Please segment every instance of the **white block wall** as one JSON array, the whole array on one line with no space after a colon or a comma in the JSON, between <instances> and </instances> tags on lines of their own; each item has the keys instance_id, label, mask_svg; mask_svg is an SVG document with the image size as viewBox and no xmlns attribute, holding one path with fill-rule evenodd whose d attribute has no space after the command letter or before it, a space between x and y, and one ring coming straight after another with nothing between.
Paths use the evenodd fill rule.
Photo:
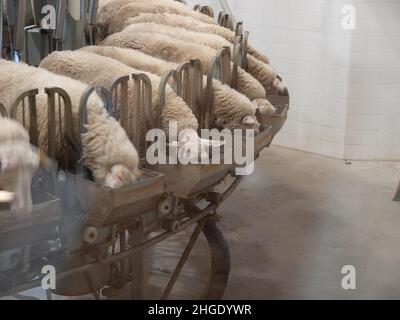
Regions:
<instances>
[{"instance_id":1,"label":"white block wall","mask_svg":"<svg viewBox=\"0 0 400 320\"><path fill-rule=\"evenodd\" d=\"M287 83L291 94L291 108L288 122L277 138L276 143L293 148L338 158L378 160L400 160L400 0L228 0L237 19L244 20L246 29L250 31L252 44L270 56L272 63ZM357 23L356 30L343 30L342 25L342 7L347 4L355 5ZM219 7L217 0L199 1L200 3L211 5L218 13ZM191 7L197 1L189 1Z\"/></svg>"}]
</instances>

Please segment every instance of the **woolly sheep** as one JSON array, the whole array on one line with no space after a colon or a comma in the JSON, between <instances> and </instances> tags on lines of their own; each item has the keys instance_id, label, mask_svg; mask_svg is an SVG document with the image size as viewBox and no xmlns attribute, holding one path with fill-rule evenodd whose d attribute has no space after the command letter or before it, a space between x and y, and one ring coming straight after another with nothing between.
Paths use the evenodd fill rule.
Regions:
<instances>
[{"instance_id":1,"label":"woolly sheep","mask_svg":"<svg viewBox=\"0 0 400 320\"><path fill-rule=\"evenodd\" d=\"M219 35L233 44L236 37L235 32L218 25L208 24L189 17L184 17L179 15L167 13L155 13L143 12L137 16L129 18L125 21L125 26L132 24L150 22L181 28L196 32L201 32ZM269 64L269 60L267 56L257 50L250 45L248 45L247 52L255 58L265 63ZM121 31L124 27L118 23L119 27L113 25L109 27L115 32Z\"/></svg>"},{"instance_id":2,"label":"woolly sheep","mask_svg":"<svg viewBox=\"0 0 400 320\"><path fill-rule=\"evenodd\" d=\"M228 46L233 53L233 46L230 42L219 36L214 34L199 33L165 25L153 23L140 23L138 24L133 24L129 26L129 30L134 33L139 32L157 33L190 43L194 43L199 45L206 46L219 50L225 46ZM248 72L262 84L266 90L277 88L282 93L286 91L284 86L278 78L276 72L271 66L256 59L252 55L247 55L248 63Z\"/></svg>"},{"instance_id":3,"label":"woolly sheep","mask_svg":"<svg viewBox=\"0 0 400 320\"><path fill-rule=\"evenodd\" d=\"M255 109L250 100L241 94L216 80L214 80L213 85L215 116L215 126L232 130L237 128L248 129L254 129L258 132L258 124L255 117ZM170 62L153 57L136 50L115 47L93 46L87 46L79 50L83 51L90 52L115 59L133 68L135 68L162 76L170 70L177 69L178 65ZM273 109L272 105L269 107Z\"/></svg>"},{"instance_id":4,"label":"woolly sheep","mask_svg":"<svg viewBox=\"0 0 400 320\"><path fill-rule=\"evenodd\" d=\"M106 86L110 84L110 80L124 76L140 71L121 63L114 59L83 51L65 51L61 52L55 52L42 61L41 66L49 70L58 74L66 75L93 85ZM161 118L161 123L163 131L169 136L178 137L178 141L169 141L172 147L183 148L187 147L191 144L190 150L198 149L198 153L189 155L194 157L190 160L198 160L198 154L202 157L206 157L210 146L220 147L220 142L211 141L204 139L200 139L197 133L198 125L197 120L190 109L181 97L177 96L171 87L167 86L164 109ZM152 108L155 113L157 106L157 98L159 94L159 86L161 78L150 73L145 73L150 79L152 87ZM133 95L134 91L132 86L128 90L129 95L128 99L130 110L132 110ZM128 125L132 127L135 119L132 120L133 113L128 112ZM172 123L177 123L177 128L168 126ZM189 141L185 140L189 137Z\"/></svg>"},{"instance_id":5,"label":"woolly sheep","mask_svg":"<svg viewBox=\"0 0 400 320\"><path fill-rule=\"evenodd\" d=\"M194 44L187 43L164 35L143 33L132 33L128 26L124 31L107 37L100 45L123 47L126 48L136 49L153 56L173 62L178 63L186 62L193 58L200 60L204 68L206 73L217 53L215 49ZM254 78L242 69L238 67L238 76L237 83L238 91L242 93L252 100L266 97L266 92L262 85Z\"/></svg>"},{"instance_id":6,"label":"woolly sheep","mask_svg":"<svg viewBox=\"0 0 400 320\"><path fill-rule=\"evenodd\" d=\"M192 18L196 21L200 21L208 24L212 24L214 23L213 19L201 13L191 10L183 4L168 0L115 0L111 1L107 1L100 4L97 16L97 23L99 30L99 35L100 39L104 39L107 35L111 34L109 27L111 24L115 24L118 20L123 18L123 14L129 13L129 17L135 16L143 12L156 13L173 13L182 16L187 16Z\"/></svg>"},{"instance_id":7,"label":"woolly sheep","mask_svg":"<svg viewBox=\"0 0 400 320\"><path fill-rule=\"evenodd\" d=\"M126 76L138 71L113 59L101 56L93 53L80 51L64 51L62 52L55 52L50 55L41 62L40 66L54 73L70 77L95 86L108 86L112 80L118 77ZM166 94L166 99L164 111L161 117L163 130L168 133L169 125L170 121L177 121L178 127L178 132L184 129L198 129L198 122L191 110L183 100L175 94L175 92L168 86ZM154 75L150 73L146 73L150 78L152 86L152 104L153 112L155 112L157 107L157 100L159 89L160 77ZM129 110L129 126L133 128L136 119L130 119L133 112L133 96L134 92L132 82L129 82L128 94ZM174 132L170 134L178 134Z\"/></svg>"},{"instance_id":8,"label":"woolly sheep","mask_svg":"<svg viewBox=\"0 0 400 320\"><path fill-rule=\"evenodd\" d=\"M5 118L0 118L0 189L11 193L11 206L15 211L18 216L27 216L31 213L33 205L32 203L31 186L32 179L39 166L39 158L37 152L34 151L29 142L29 136L25 129L18 122Z\"/></svg>"},{"instance_id":9,"label":"woolly sheep","mask_svg":"<svg viewBox=\"0 0 400 320\"><path fill-rule=\"evenodd\" d=\"M137 151L131 143L117 121L109 116L104 108L103 103L97 95L92 95L88 102L88 117L87 132L81 136L82 143L84 164L91 170L96 181L112 188L116 188L136 180L140 174L138 170L139 160ZM0 65L0 102L10 111L11 105L15 100L19 92L38 88L40 92L37 98L37 109L39 140L39 148L45 151L47 150L47 95L43 92L45 87L62 87L69 95L71 99L75 139L79 140L78 126L80 98L88 87L80 82L64 77L53 74L43 69L31 67L22 63L18 64L1 60ZM62 152L62 146L58 145L57 158ZM55 130L60 130L58 124Z\"/></svg>"}]
</instances>

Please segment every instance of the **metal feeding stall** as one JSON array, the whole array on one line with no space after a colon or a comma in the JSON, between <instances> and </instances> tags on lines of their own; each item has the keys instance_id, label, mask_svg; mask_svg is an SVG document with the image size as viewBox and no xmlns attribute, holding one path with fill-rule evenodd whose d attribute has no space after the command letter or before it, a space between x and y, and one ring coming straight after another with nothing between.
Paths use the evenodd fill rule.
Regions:
<instances>
[{"instance_id":1,"label":"metal feeding stall","mask_svg":"<svg viewBox=\"0 0 400 320\"><path fill-rule=\"evenodd\" d=\"M225 163L208 165L149 165L144 157L141 162L142 179L119 189L111 189L94 182L89 171L81 164L82 146L79 137L86 131L88 99L96 92L103 98L105 107L127 132L141 155L146 153L147 145L144 134L150 129L161 127L161 115L164 108L167 84L190 105L200 124L200 129L213 128L213 85L214 78L234 88L238 67L246 68L246 49L248 36L241 22L236 26L237 36L233 52L227 46L219 51L207 73L207 81L203 83L203 67L199 60L191 60L170 71L161 79L158 98L152 96L151 82L146 74L134 73L111 81L107 88L89 87L81 99L79 117L79 132L75 132L70 96L61 88L47 88L41 93L37 88L21 93L11 108L11 117L22 122L29 132L32 144L38 145L38 130L36 100L39 94L47 94L48 119L47 156L58 161L58 170L40 170L32 185L34 205L32 217L25 220L16 220L10 211L0 211L0 233L0 296L6 296L41 286L43 265L53 265L57 271L57 286L47 295L78 296L92 294L97 298L103 296L109 298L125 296L136 299L149 297L149 282L156 282L158 298L164 299L177 297L174 291L190 256L200 239L205 240L208 265L207 278L194 298L217 299L222 297L229 277L230 265L229 247L217 225L219 218L217 210L239 185L242 177L235 174L236 164ZM276 115L265 117L258 115L262 130L255 138L254 159L267 147L286 120L290 96L282 96L270 91L267 96L279 111ZM164 284L150 274L151 265L157 260L158 251L153 248L164 243L164 251L172 252L171 245L178 234L187 235L186 244L175 256L178 261L167 262L174 265ZM96 1L89 1L90 11L85 29L86 41L90 44L94 42ZM135 93L133 102L137 126L128 127L128 86L130 82ZM214 16L212 9L198 6L195 10ZM233 151L220 148L222 158ZM0 114L7 116L6 108L0 105ZM151 110L152 101L157 101L157 111ZM202 276L194 272L190 277ZM56 145L63 147L61 153Z\"/></svg>"}]
</instances>

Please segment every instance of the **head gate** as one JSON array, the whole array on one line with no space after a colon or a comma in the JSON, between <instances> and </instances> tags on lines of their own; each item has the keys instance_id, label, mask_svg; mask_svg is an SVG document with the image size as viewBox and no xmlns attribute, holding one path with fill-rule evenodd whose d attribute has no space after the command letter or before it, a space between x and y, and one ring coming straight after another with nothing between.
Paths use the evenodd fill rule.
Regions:
<instances>
[{"instance_id":1,"label":"head gate","mask_svg":"<svg viewBox=\"0 0 400 320\"><path fill-rule=\"evenodd\" d=\"M179 92L181 92L181 78L179 73L175 70L170 70L161 78L159 86L159 94L156 112L154 117L153 115L153 124L154 124L153 128L162 128L161 118L165 105L166 94L167 86L168 84L179 96Z\"/></svg>"},{"instance_id":2,"label":"head gate","mask_svg":"<svg viewBox=\"0 0 400 320\"><path fill-rule=\"evenodd\" d=\"M96 88L92 86L86 89L82 96L80 101L79 112L79 131L78 154L78 161L76 170L78 174L83 175L88 175L89 173L88 169L84 166L82 157L83 155L82 140L81 138L83 134L87 133L86 125L88 124L88 118L87 105L91 96L95 93L100 92L100 96L103 100L105 109L109 112L111 103L110 101L110 97L108 92L106 88L100 87Z\"/></svg>"},{"instance_id":3,"label":"head gate","mask_svg":"<svg viewBox=\"0 0 400 320\"><path fill-rule=\"evenodd\" d=\"M71 100L67 92L60 88L52 87L54 88L45 88L44 91L47 95L47 135L45 139L47 140L47 145L41 146L50 158L58 160L61 166L67 169L72 169L74 165L75 159L73 156L77 151L78 145L75 139L73 125ZM37 96L39 93L39 89L34 89L22 93L18 96L11 109L11 118L21 122L24 127L28 129L31 144L39 147L39 138L37 108Z\"/></svg>"},{"instance_id":4,"label":"head gate","mask_svg":"<svg viewBox=\"0 0 400 320\"><path fill-rule=\"evenodd\" d=\"M243 34L239 34L235 39L234 43L232 61L233 61L232 80L232 87L237 90L237 85L238 69L240 68L245 69L246 64L246 57L244 39L245 38Z\"/></svg>"},{"instance_id":5,"label":"head gate","mask_svg":"<svg viewBox=\"0 0 400 320\"><path fill-rule=\"evenodd\" d=\"M209 6L203 6L198 4L194 6L193 10L196 11L197 11L209 16L209 17L214 18L214 13L213 9Z\"/></svg>"},{"instance_id":6,"label":"head gate","mask_svg":"<svg viewBox=\"0 0 400 320\"><path fill-rule=\"evenodd\" d=\"M201 128L207 129L211 129L214 121L213 98L213 79L219 80L224 84L230 84L232 79L231 66L231 53L229 47L223 47L213 59L207 73L207 83L205 93L205 105L203 115L203 120L200 124Z\"/></svg>"},{"instance_id":7,"label":"head gate","mask_svg":"<svg viewBox=\"0 0 400 320\"><path fill-rule=\"evenodd\" d=\"M178 95L184 99L184 100L189 106L198 120L201 121L202 116L203 112L203 68L200 60L196 59L192 59L187 62L180 65L177 69L179 75L180 83L180 87L178 91Z\"/></svg>"},{"instance_id":8,"label":"head gate","mask_svg":"<svg viewBox=\"0 0 400 320\"><path fill-rule=\"evenodd\" d=\"M218 18L218 24L233 31L235 30L233 19L233 16L230 14L224 12L220 12Z\"/></svg>"},{"instance_id":9,"label":"head gate","mask_svg":"<svg viewBox=\"0 0 400 320\"><path fill-rule=\"evenodd\" d=\"M145 134L142 132L146 132L153 127L152 108L152 86L149 77L143 73L132 73L132 84L133 96L132 107L130 107L128 94L130 77L126 76L120 77L113 81L108 90L110 99L110 114L119 121L122 127L123 127L131 141L136 147L140 154L144 154L146 151L146 147Z\"/></svg>"},{"instance_id":10,"label":"head gate","mask_svg":"<svg viewBox=\"0 0 400 320\"><path fill-rule=\"evenodd\" d=\"M0 103L0 116L5 118L8 117L8 114L6 109L3 104Z\"/></svg>"}]
</instances>

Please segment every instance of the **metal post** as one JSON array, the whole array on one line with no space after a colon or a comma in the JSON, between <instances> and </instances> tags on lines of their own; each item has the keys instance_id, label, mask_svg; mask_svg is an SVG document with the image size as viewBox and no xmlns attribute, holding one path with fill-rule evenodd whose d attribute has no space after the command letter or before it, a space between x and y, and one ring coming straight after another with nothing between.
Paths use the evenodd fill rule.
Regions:
<instances>
[{"instance_id":1,"label":"metal post","mask_svg":"<svg viewBox=\"0 0 400 320\"><path fill-rule=\"evenodd\" d=\"M394 201L400 201L400 182L395 196L394 198Z\"/></svg>"},{"instance_id":2,"label":"metal post","mask_svg":"<svg viewBox=\"0 0 400 320\"><path fill-rule=\"evenodd\" d=\"M0 60L2 59L3 47L3 1L0 1Z\"/></svg>"},{"instance_id":3,"label":"metal post","mask_svg":"<svg viewBox=\"0 0 400 320\"><path fill-rule=\"evenodd\" d=\"M57 20L56 29L55 31L54 38L56 41L56 50L62 50L62 45L64 37L65 22L67 6L67 1L65 0L60 0L58 1L57 14Z\"/></svg>"},{"instance_id":4,"label":"metal post","mask_svg":"<svg viewBox=\"0 0 400 320\"><path fill-rule=\"evenodd\" d=\"M26 1L24 0L19 0L21 1L17 1L17 9L18 15L16 19L15 31L14 42L14 46L15 52L19 61L21 60L21 52L23 51L24 47L25 22L26 10Z\"/></svg>"}]
</instances>

